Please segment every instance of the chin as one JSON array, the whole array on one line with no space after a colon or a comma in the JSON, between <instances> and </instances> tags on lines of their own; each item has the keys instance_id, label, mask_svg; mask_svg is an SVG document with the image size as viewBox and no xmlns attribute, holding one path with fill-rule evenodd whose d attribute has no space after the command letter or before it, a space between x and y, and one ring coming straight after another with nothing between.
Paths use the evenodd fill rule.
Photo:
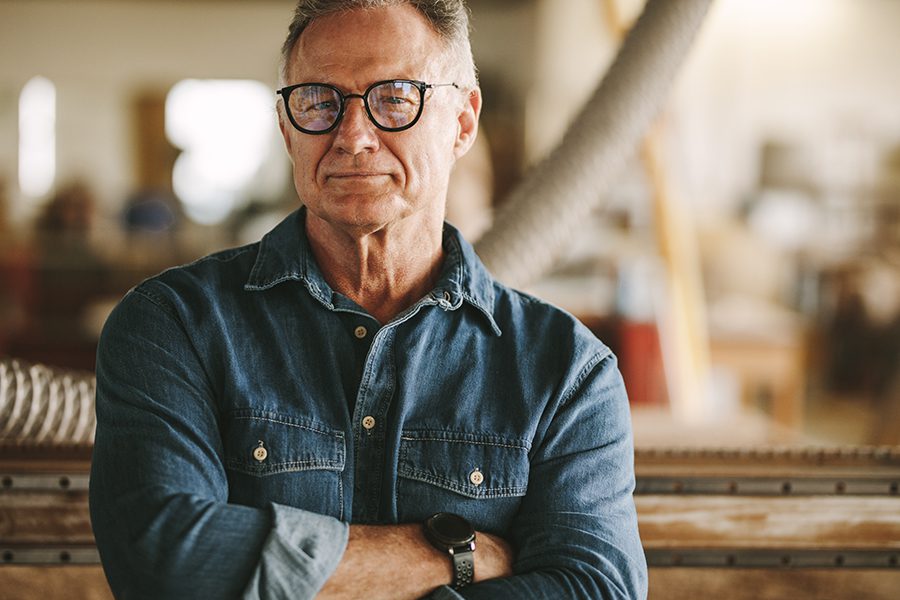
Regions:
<instances>
[{"instance_id":1,"label":"chin","mask_svg":"<svg viewBox=\"0 0 900 600\"><path fill-rule=\"evenodd\" d=\"M317 218L329 224L333 228L359 234L369 234L381 230L410 216L410 211L386 210L378 210L373 207L365 208L359 206L345 210L331 210L323 212L309 211Z\"/></svg>"}]
</instances>

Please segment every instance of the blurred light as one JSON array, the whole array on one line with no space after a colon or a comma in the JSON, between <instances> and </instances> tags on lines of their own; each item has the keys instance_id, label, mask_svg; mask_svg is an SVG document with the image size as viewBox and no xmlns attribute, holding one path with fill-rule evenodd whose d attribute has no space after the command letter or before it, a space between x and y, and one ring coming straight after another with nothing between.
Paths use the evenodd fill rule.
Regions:
<instances>
[{"instance_id":1,"label":"blurred light","mask_svg":"<svg viewBox=\"0 0 900 600\"><path fill-rule=\"evenodd\" d=\"M808 194L794 190L776 189L762 191L748 218L748 225L756 234L781 249L789 251L798 251L811 246L820 236L823 224L821 212Z\"/></svg>"},{"instance_id":2,"label":"blurred light","mask_svg":"<svg viewBox=\"0 0 900 600\"><path fill-rule=\"evenodd\" d=\"M787 2L783 0L754 0L750 2L743 0L726 0L723 9L729 11L736 19L734 23L764 27L753 32L762 37L760 41L764 41L766 33L773 28L786 28L794 30L800 35L818 27L834 24L850 3L845 0L791 0Z\"/></svg>"},{"instance_id":3,"label":"blurred light","mask_svg":"<svg viewBox=\"0 0 900 600\"><path fill-rule=\"evenodd\" d=\"M173 188L190 218L201 224L214 224L223 221L241 200L247 196L252 182L269 154L271 137L274 132L273 95L267 86L259 82L243 80L184 80L175 85L167 96L165 124L167 138L182 151L173 169Z\"/></svg>"},{"instance_id":4,"label":"blurred light","mask_svg":"<svg viewBox=\"0 0 900 600\"><path fill-rule=\"evenodd\" d=\"M46 78L38 76L28 81L21 91L19 102L19 185L24 197L39 198L47 194L53 186L56 172L56 139L55 135L56 113L56 92L54 84Z\"/></svg>"}]
</instances>

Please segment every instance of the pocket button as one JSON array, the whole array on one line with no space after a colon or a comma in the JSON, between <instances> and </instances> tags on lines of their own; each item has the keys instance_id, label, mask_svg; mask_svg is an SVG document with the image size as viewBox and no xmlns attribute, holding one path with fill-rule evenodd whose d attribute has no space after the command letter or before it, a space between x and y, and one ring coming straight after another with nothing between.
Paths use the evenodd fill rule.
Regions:
<instances>
[{"instance_id":1,"label":"pocket button","mask_svg":"<svg viewBox=\"0 0 900 600\"><path fill-rule=\"evenodd\" d=\"M258 447L254 449L253 454L254 459L258 461L258 462L262 462L266 460L268 454L266 448L263 447L261 443Z\"/></svg>"},{"instance_id":2,"label":"pocket button","mask_svg":"<svg viewBox=\"0 0 900 600\"><path fill-rule=\"evenodd\" d=\"M484 474L478 469L476 469L470 473L469 478L470 481L473 485L478 486L482 484L484 480Z\"/></svg>"}]
</instances>

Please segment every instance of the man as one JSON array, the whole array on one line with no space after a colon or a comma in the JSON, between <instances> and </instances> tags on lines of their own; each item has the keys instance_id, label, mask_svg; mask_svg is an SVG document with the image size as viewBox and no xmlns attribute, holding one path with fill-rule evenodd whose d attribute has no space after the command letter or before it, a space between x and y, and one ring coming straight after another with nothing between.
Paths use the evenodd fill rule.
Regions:
<instances>
[{"instance_id":1,"label":"man","mask_svg":"<svg viewBox=\"0 0 900 600\"><path fill-rule=\"evenodd\" d=\"M646 595L646 569L637 533L628 405L613 355L569 315L493 282L467 243L442 219L450 169L476 137L481 99L469 50L467 14L462 0L300 0L285 46L278 114L302 207L255 245L225 251L146 281L130 293L109 318L98 355L98 424L91 485L91 513L97 541L112 590L121 598L417 598L634 598Z\"/></svg>"}]
</instances>

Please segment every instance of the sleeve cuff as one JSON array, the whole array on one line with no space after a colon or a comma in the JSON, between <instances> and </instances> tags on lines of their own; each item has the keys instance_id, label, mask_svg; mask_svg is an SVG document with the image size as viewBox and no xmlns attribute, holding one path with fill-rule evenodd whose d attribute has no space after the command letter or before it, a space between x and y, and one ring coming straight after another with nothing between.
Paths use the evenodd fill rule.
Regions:
<instances>
[{"instance_id":1,"label":"sleeve cuff","mask_svg":"<svg viewBox=\"0 0 900 600\"><path fill-rule=\"evenodd\" d=\"M280 599L290 600L313 599L336 568L342 557L348 541L349 525L335 518L273 503L272 508L273 526L263 546L260 561L245 589L243 600Z\"/></svg>"}]
</instances>

